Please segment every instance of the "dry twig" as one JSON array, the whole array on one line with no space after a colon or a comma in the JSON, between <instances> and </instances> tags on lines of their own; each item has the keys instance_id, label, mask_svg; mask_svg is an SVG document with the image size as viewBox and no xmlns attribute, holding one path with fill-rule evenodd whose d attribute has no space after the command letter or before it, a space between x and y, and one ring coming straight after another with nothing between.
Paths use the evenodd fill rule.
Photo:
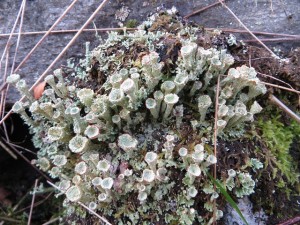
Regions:
<instances>
[{"instance_id":1,"label":"dry twig","mask_svg":"<svg viewBox=\"0 0 300 225\"><path fill-rule=\"evenodd\" d=\"M31 205L29 214L28 219L27 225L30 225L31 224L31 220L33 208L34 203L35 199L35 192L37 187L38 181L38 179L36 179L35 182L34 190L33 191Z\"/></svg>"},{"instance_id":2,"label":"dry twig","mask_svg":"<svg viewBox=\"0 0 300 225\"><path fill-rule=\"evenodd\" d=\"M257 42L261 41L262 42L278 42L289 41L293 41L297 42L300 41L300 37L289 37L291 38L285 37L287 38L269 38L259 39L259 41L255 39L256 40L252 39L248 40L243 40L243 42L248 43Z\"/></svg>"},{"instance_id":3,"label":"dry twig","mask_svg":"<svg viewBox=\"0 0 300 225\"><path fill-rule=\"evenodd\" d=\"M134 31L139 29L137 28L131 28L122 27L118 28L105 28L87 29L83 29L83 32L93 32L97 31L101 32L114 31L123 31L124 29L127 31ZM71 29L67 30L53 30L50 32L48 33L53 34L58 34L71 33L75 33L79 31L78 29ZM47 33L49 31L36 31L32 32L22 32L21 35L39 35ZM6 37L10 35L11 34L0 34L0 38L2 37ZM14 33L11 35L16 35L19 33Z\"/></svg>"},{"instance_id":4,"label":"dry twig","mask_svg":"<svg viewBox=\"0 0 300 225\"><path fill-rule=\"evenodd\" d=\"M219 1L222 5L224 7L230 12L233 16L244 28L244 29L248 31L250 35L260 43L273 57L278 58L275 53L272 52L264 43L260 41L260 39L255 36L247 27L235 14L222 0L219 0Z\"/></svg>"},{"instance_id":5,"label":"dry twig","mask_svg":"<svg viewBox=\"0 0 300 225\"><path fill-rule=\"evenodd\" d=\"M216 93L215 104L215 111L214 128L214 156L217 157L217 135L218 127L217 129L218 113L219 96L220 86L220 76L218 76L217 85ZM215 225L216 223L216 199L214 199L214 206L213 219ZM216 181L217 177L217 168L215 163L214 165L214 178ZM214 189L216 192L216 184L214 184Z\"/></svg>"},{"instance_id":6,"label":"dry twig","mask_svg":"<svg viewBox=\"0 0 300 225\"><path fill-rule=\"evenodd\" d=\"M300 94L300 91L294 90L296 89L287 88L282 86L269 83L261 81L261 83L265 84L265 85L274 87L285 90L299 94Z\"/></svg>"},{"instance_id":7,"label":"dry twig","mask_svg":"<svg viewBox=\"0 0 300 225\"><path fill-rule=\"evenodd\" d=\"M255 31L251 31L253 34L269 36L279 36L284 37L299 38L300 36L300 35L293 35L289 34L275 33L267 32ZM245 33L249 34L250 33L246 30L237 29L231 28L204 28L205 30L212 31L216 29L219 29L223 31L223 32L238 33ZM1 38L1 34L0 36Z\"/></svg>"},{"instance_id":8,"label":"dry twig","mask_svg":"<svg viewBox=\"0 0 300 225\"><path fill-rule=\"evenodd\" d=\"M292 89L295 90L291 85L286 82L283 81L271 75L264 74L259 72L257 72L258 74L264 76L264 77L268 77L282 83L288 86Z\"/></svg>"},{"instance_id":9,"label":"dry twig","mask_svg":"<svg viewBox=\"0 0 300 225\"><path fill-rule=\"evenodd\" d=\"M299 221L300 223L300 216L295 216L297 217L288 220L282 223L276 225L291 225L298 224Z\"/></svg>"},{"instance_id":10,"label":"dry twig","mask_svg":"<svg viewBox=\"0 0 300 225\"><path fill-rule=\"evenodd\" d=\"M47 180L50 181L52 180L48 177L40 170L29 161L31 160L29 160L14 147L15 146L10 145L11 149L14 150L14 154L15 153L24 160L32 167L41 175Z\"/></svg>"},{"instance_id":11,"label":"dry twig","mask_svg":"<svg viewBox=\"0 0 300 225\"><path fill-rule=\"evenodd\" d=\"M26 1L27 0L24 0L23 4L22 2L21 13L21 17L20 22L18 35L17 42L15 49L15 52L11 68L11 73L12 73L15 63L20 42L21 36L20 34L22 31L23 22L25 9ZM0 114L1 116L1 119L4 115L6 102L6 97L9 86L5 86L7 87L5 89L1 91ZM6 60L4 76L3 75L3 80L6 80L8 68L9 52L9 48L7 48L6 55ZM5 130L6 139L9 140L7 133L6 125L4 124L3 123L4 132ZM9 45L9 43L6 44ZM16 22L18 19L17 17L17 19Z\"/></svg>"},{"instance_id":12,"label":"dry twig","mask_svg":"<svg viewBox=\"0 0 300 225\"><path fill-rule=\"evenodd\" d=\"M91 22L96 15L103 7L108 1L109 0L103 0L103 1L98 7L84 24L78 31L75 35L69 42L65 47L60 53L52 62L43 73L30 88L29 91L32 91L44 78L50 70L55 64L63 55L75 41L79 36L82 32L85 27ZM11 109L2 119L0 122L0 125L11 115L13 111ZM24 100L25 96L24 96L18 101L20 101Z\"/></svg>"},{"instance_id":13,"label":"dry twig","mask_svg":"<svg viewBox=\"0 0 300 225\"><path fill-rule=\"evenodd\" d=\"M17 23L19 19L23 8L25 4L26 0L23 0L20 8L16 19L11 32L8 39L7 43L2 54L0 61L0 72L1 70L1 65L4 57L9 47L12 36L13 36L12 33L14 33L15 29L16 29Z\"/></svg>"},{"instance_id":14,"label":"dry twig","mask_svg":"<svg viewBox=\"0 0 300 225\"><path fill-rule=\"evenodd\" d=\"M20 149L21 149L34 155L37 155L37 153L36 153L31 150L26 148L10 142L7 142L8 145L12 145L17 148Z\"/></svg>"},{"instance_id":15,"label":"dry twig","mask_svg":"<svg viewBox=\"0 0 300 225\"><path fill-rule=\"evenodd\" d=\"M31 55L36 49L45 39L51 32L56 26L65 16L70 10L78 0L74 0L63 13L55 22L38 42L25 57L20 63L16 69L14 71L15 74L20 68L28 59Z\"/></svg>"},{"instance_id":16,"label":"dry twig","mask_svg":"<svg viewBox=\"0 0 300 225\"><path fill-rule=\"evenodd\" d=\"M44 225L48 225L56 222L59 221L60 217L56 217L58 218L55 218L51 220L49 220L48 222L41 224Z\"/></svg>"},{"instance_id":17,"label":"dry twig","mask_svg":"<svg viewBox=\"0 0 300 225\"><path fill-rule=\"evenodd\" d=\"M24 1L24 5L22 9L22 12L20 20L19 30L17 40L14 56L11 68L11 75L13 72L14 68L17 55L18 51L21 38L21 34L22 30L24 17L26 2L26 0Z\"/></svg>"},{"instance_id":18,"label":"dry twig","mask_svg":"<svg viewBox=\"0 0 300 225\"><path fill-rule=\"evenodd\" d=\"M99 218L100 219L106 224L108 225L112 225L107 219L101 216L94 211L92 210L88 207L79 201L80 202L75 202L87 210L92 214ZM59 187L56 186L56 185L49 181L47 181L47 183L56 189L61 192L59 188Z\"/></svg>"},{"instance_id":19,"label":"dry twig","mask_svg":"<svg viewBox=\"0 0 300 225\"><path fill-rule=\"evenodd\" d=\"M300 124L300 117L291 110L283 103L277 98L274 95L270 94L269 96L269 100L274 104L276 105L289 115L290 117L294 119Z\"/></svg>"},{"instance_id":20,"label":"dry twig","mask_svg":"<svg viewBox=\"0 0 300 225\"><path fill-rule=\"evenodd\" d=\"M17 160L17 156L3 143L1 139L0 140L0 147L6 151L10 156L16 160Z\"/></svg>"},{"instance_id":21,"label":"dry twig","mask_svg":"<svg viewBox=\"0 0 300 225\"><path fill-rule=\"evenodd\" d=\"M198 10L194 11L191 13L185 16L184 15L184 19L186 19L194 15L204 11L210 8L220 4L220 2L216 2L214 3L209 5ZM226 0L220 0L223 2Z\"/></svg>"}]
</instances>

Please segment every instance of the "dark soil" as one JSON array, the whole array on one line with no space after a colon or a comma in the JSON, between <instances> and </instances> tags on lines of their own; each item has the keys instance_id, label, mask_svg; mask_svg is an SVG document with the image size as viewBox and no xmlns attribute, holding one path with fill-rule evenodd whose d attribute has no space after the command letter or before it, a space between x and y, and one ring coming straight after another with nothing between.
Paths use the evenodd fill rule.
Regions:
<instances>
[{"instance_id":1,"label":"dark soil","mask_svg":"<svg viewBox=\"0 0 300 225\"><path fill-rule=\"evenodd\" d=\"M14 159L1 148L0 155L0 169L1 173L0 178L0 206L2 210L0 214L2 220L6 221L5 223L13 225L18 224L26 224L30 208L32 196L30 193L33 189L36 179L39 179L39 184L46 180L27 162L19 156L17 160ZM14 114L7 121L6 125L8 134L11 142L35 152L36 152L31 142L31 136L28 132L28 127L24 124L22 119L18 115ZM52 194L47 193L36 195L35 204L36 204L32 215L31 224L36 225L46 222L55 214L57 213L57 206L53 203L57 201ZM34 154L19 149L17 150L29 160L36 158ZM17 221L7 221L3 217L11 218ZM1 136L4 137L4 131L0 129ZM16 206L15 210L12 209Z\"/></svg>"}]
</instances>

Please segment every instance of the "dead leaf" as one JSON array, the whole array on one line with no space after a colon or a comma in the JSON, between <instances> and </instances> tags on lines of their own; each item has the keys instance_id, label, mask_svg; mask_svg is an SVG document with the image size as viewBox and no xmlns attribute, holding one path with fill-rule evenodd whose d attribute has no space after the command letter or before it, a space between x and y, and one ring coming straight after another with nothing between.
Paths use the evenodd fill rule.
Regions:
<instances>
[{"instance_id":1,"label":"dead leaf","mask_svg":"<svg viewBox=\"0 0 300 225\"><path fill-rule=\"evenodd\" d=\"M46 84L46 82L44 81L40 83L34 88L33 93L34 91L34 98L37 100L41 97L44 91Z\"/></svg>"}]
</instances>

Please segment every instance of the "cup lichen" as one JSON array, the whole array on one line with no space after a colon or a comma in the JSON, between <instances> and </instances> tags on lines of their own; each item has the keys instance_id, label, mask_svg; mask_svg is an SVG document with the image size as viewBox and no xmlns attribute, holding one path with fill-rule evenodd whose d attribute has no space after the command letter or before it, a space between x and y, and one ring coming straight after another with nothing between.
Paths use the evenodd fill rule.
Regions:
<instances>
[{"instance_id":1,"label":"cup lichen","mask_svg":"<svg viewBox=\"0 0 300 225\"><path fill-rule=\"evenodd\" d=\"M218 209L213 217L213 201L219 197L218 190L214 190L212 182L207 175L211 170L211 165L217 164L217 159L209 149L213 139L214 111L215 99L219 98L218 124L218 136L224 136L241 124L251 121L252 116L262 110L259 104L254 101L255 97L266 92L266 88L257 77L254 68L243 66L233 68L234 60L225 47L221 48L213 46L206 49L198 44L198 28L181 24L175 14L164 13L153 17L141 25L137 31L122 34L114 32L108 33L108 38L86 56L86 61L81 66L90 68L92 59L99 64L98 72L104 80L101 91L72 83L63 69L54 71L54 75L47 76L45 80L49 85L40 99L34 102L30 92L26 91L19 76L15 74L8 77L7 82L16 85L22 94L26 94L27 103L17 102L13 107L14 112L20 113L34 135L33 139L35 146L39 148L38 159L34 161L43 171L47 171L54 178L58 178L59 187L65 194L64 206L69 209L73 207L73 202L82 202L95 211L107 216L116 224L148 224L163 220L167 224L211 224L214 218L220 219L224 213ZM253 193L255 183L247 172L229 170L225 188L240 197ZM175 31L149 29L160 16L171 18L172 24L178 27ZM206 202L202 202L205 210L197 210L195 198L206 193ZM93 78L87 73L81 73L75 78L87 81ZM216 86L219 75L223 75L220 82L220 95L216 97ZM72 214L80 217L79 209L66 211L66 218ZM185 129L192 132L189 138L183 135ZM49 141L40 138L46 130ZM174 43L168 52L165 47ZM32 115L25 112L28 107ZM132 204L129 208L129 199ZM56 84L55 77L59 80Z\"/></svg>"}]
</instances>

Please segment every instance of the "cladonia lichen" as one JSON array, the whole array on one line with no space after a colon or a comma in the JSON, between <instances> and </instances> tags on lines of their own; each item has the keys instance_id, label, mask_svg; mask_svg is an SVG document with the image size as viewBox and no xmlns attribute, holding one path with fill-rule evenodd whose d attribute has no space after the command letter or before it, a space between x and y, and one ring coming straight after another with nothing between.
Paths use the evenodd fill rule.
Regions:
<instances>
[{"instance_id":1,"label":"cladonia lichen","mask_svg":"<svg viewBox=\"0 0 300 225\"><path fill-rule=\"evenodd\" d=\"M13 111L21 114L33 134L33 141L38 150L37 166L57 180L57 185L65 195L64 204L67 218L71 214L81 217L86 216L75 203L79 201L109 219L115 224L149 224L161 220L165 224L213 224L213 202L221 195L207 175L212 172L212 166L218 162L211 150L213 139L213 133L216 98L219 102L218 121L218 136L225 136L242 124L252 122L254 114L260 112L261 108L254 98L266 92L266 88L256 76L255 70L246 66L233 67L234 60L225 47L212 46L207 48L198 44L199 32L197 27L185 26L179 22L174 14L170 15L166 14L159 15L170 19L169 27L177 27L173 30L163 29L151 29L156 22L157 15L142 24L137 31L129 33L110 32L107 39L87 55L87 60L81 64L82 69L87 65L86 72L81 72L75 79L82 82L74 82L74 77L69 76L68 71L62 69L47 77L46 81L49 85L41 98L35 101L17 75L10 76L7 81L15 85L27 98L26 103L17 102L13 107ZM254 192L255 183L248 172L228 170L224 188L241 198ZM220 219L224 213L217 206L215 218ZM104 83L96 87L87 85L90 81ZM202 210L198 209L196 199L201 196ZM216 97L217 81L219 76L220 95ZM229 45L235 45L231 36L228 40ZM191 131L188 138L186 129Z\"/></svg>"}]
</instances>

